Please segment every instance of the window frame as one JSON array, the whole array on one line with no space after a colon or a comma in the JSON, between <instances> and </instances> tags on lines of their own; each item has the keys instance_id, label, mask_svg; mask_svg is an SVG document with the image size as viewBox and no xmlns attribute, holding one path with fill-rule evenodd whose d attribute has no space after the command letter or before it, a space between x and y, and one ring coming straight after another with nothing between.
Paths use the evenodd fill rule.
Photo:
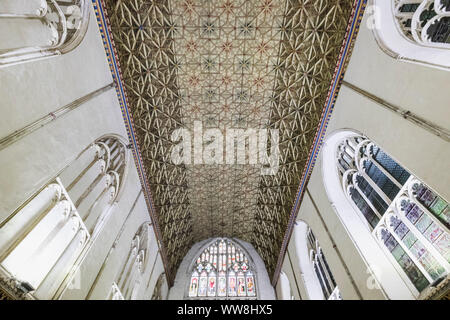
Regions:
<instances>
[{"instance_id":1,"label":"window frame","mask_svg":"<svg viewBox=\"0 0 450 320\"><path fill-rule=\"evenodd\" d=\"M385 227L404 249L403 242L395 237L392 228L389 228L389 222L386 223L386 219L393 213L400 218L420 241L425 246L429 253L436 257L436 252L440 258L438 260L443 266L447 272L444 277L449 275L450 265L442 256L430 242L428 242L415 226L410 225L409 221L405 223L406 218L402 212L398 209L401 199L407 197L416 204L417 204L424 213L443 230L448 232L448 228L445 227L434 214L419 203L411 193L411 187L413 183L421 183L439 197L439 194L427 186L400 164L372 140L355 131L347 130L341 130L329 136L326 142L332 137L340 134L345 136L336 141L334 146L335 150L332 150L326 146L324 151L323 170L323 178L326 191L329 198L332 193L326 181L332 177L326 177L326 166L332 165L325 161L326 153L336 152L334 166L336 167L335 176L340 182L342 186L341 191L344 197L365 226L367 232L369 232L391 264L415 298L421 296L434 281L429 281L428 271L426 278L430 283L424 289L419 292L392 254L382 242L380 235L381 228ZM410 175L391 202L389 202L386 210L382 213L380 219L375 227L372 227L364 215L352 199L348 191L348 177L345 172L341 177L342 172L338 154L340 146L350 138L357 136L363 138L363 141L356 146L354 158L356 159L354 167L347 170L346 173L353 169L353 173L364 170L359 152L364 143L368 145L373 144L375 145L398 165L409 173ZM419 269L424 274L424 268L420 267L412 253L408 250L404 251ZM339 210L335 207L336 212L341 219ZM396 181L395 177L391 176L387 178ZM374 162L377 160L371 158ZM365 178L371 179L369 176ZM380 168L382 166L378 163ZM364 200L369 203L367 199ZM344 226L347 225L343 222Z\"/></svg>"}]
</instances>

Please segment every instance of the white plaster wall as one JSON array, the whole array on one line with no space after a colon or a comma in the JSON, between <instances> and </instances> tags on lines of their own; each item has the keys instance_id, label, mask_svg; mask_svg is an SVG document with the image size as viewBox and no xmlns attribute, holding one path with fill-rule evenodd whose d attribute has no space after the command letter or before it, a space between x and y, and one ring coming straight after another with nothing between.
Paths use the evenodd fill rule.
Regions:
<instances>
[{"instance_id":1,"label":"white plaster wall","mask_svg":"<svg viewBox=\"0 0 450 320\"><path fill-rule=\"evenodd\" d=\"M299 285L301 274L297 272L299 271L298 264L298 259L293 259L290 253L291 249L288 249L285 256L283 263L282 270L285 274L289 281L291 287L291 291L293 296L293 300L301 300L306 295L305 292L301 292L302 286ZM293 241L289 242L289 246L294 245ZM277 298L279 295L277 290L277 292ZM278 287L278 281L277 284Z\"/></svg>"},{"instance_id":2,"label":"white plaster wall","mask_svg":"<svg viewBox=\"0 0 450 320\"><path fill-rule=\"evenodd\" d=\"M106 134L117 134L128 140L119 104L114 87L100 95L87 101L74 110L40 128L10 145L0 151L0 223L16 209L76 158L81 151L96 139ZM91 7L89 27L85 38L77 48L66 54L41 60L0 68L0 138L4 138L29 124L75 100L111 83L112 79L93 8ZM141 224L150 219L133 159L130 155L128 165L128 174L124 183L122 192L112 214L82 260L76 271L72 288L63 290L60 299L104 299L108 296L112 282L128 253L134 235ZM163 269L154 233L152 231L149 259L145 271L145 286L140 287L139 298L148 297L148 292L152 292L157 278Z\"/></svg>"},{"instance_id":3,"label":"white plaster wall","mask_svg":"<svg viewBox=\"0 0 450 320\"><path fill-rule=\"evenodd\" d=\"M377 96L411 111L447 129L450 127L450 120L448 107L450 98L448 87L449 72L447 71L403 61L399 61L389 56L382 51L376 42L372 31L367 26L368 15L365 13L354 48L352 56L344 79ZM446 54L450 60L450 53Z\"/></svg>"},{"instance_id":4,"label":"white plaster wall","mask_svg":"<svg viewBox=\"0 0 450 320\"><path fill-rule=\"evenodd\" d=\"M194 244L188 252L178 268L174 284L170 289L168 299L171 300L180 300L184 299L191 277L191 271L189 268L193 260L196 259L200 249L212 239L207 239ZM255 266L255 275L256 273L258 299L265 300L273 300L276 298L274 289L272 286L266 269L264 263L259 255L250 243L235 238L231 239L241 246L247 251Z\"/></svg>"},{"instance_id":5,"label":"white plaster wall","mask_svg":"<svg viewBox=\"0 0 450 320\"><path fill-rule=\"evenodd\" d=\"M426 130L346 87L342 85L327 131L326 137L339 130L352 129L361 132L371 139L407 169L448 200L450 199L448 160L450 153L449 143ZM366 16L362 24L344 80L390 103L412 112L448 130L450 126L450 91L448 87L450 80L450 73L437 69L409 63L396 61L382 52L376 43L371 31L366 26ZM372 286L372 275L358 245L355 244L333 208L324 186L322 167L324 162L320 153L314 168L299 210L297 219L304 221L311 227L323 250L344 299L415 299L398 274L388 269L383 276L391 279L381 290ZM309 299L302 277L302 271L299 264L294 236L292 235L282 270L286 273L295 292L303 299ZM379 255L379 261L385 261L386 257ZM335 248L331 239L337 243ZM342 260L346 262L347 271Z\"/></svg>"},{"instance_id":6,"label":"white plaster wall","mask_svg":"<svg viewBox=\"0 0 450 320\"><path fill-rule=\"evenodd\" d=\"M291 288L289 279L284 272L281 272L276 286L275 288L277 300L293 300L293 294Z\"/></svg>"}]
</instances>

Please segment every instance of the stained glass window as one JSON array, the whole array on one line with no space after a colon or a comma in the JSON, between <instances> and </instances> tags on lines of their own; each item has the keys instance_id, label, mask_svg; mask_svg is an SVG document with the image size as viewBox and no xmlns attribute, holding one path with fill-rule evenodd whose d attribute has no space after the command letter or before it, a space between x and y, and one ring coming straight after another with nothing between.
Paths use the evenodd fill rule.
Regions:
<instances>
[{"instance_id":1,"label":"stained glass window","mask_svg":"<svg viewBox=\"0 0 450 320\"><path fill-rule=\"evenodd\" d=\"M388 230L383 228L381 231L381 235L383 242L386 247L391 253L392 255L405 272L408 277L417 289L420 291L427 287L429 285L429 281L425 277L421 271L419 270L411 259Z\"/></svg>"},{"instance_id":2,"label":"stained glass window","mask_svg":"<svg viewBox=\"0 0 450 320\"><path fill-rule=\"evenodd\" d=\"M193 265L188 292L188 297L193 298L208 298L253 299L257 297L256 288L256 280L254 272L252 270L252 263L244 249L235 242L226 238L217 238L206 246L196 258Z\"/></svg>"},{"instance_id":3,"label":"stained glass window","mask_svg":"<svg viewBox=\"0 0 450 320\"><path fill-rule=\"evenodd\" d=\"M446 276L450 271L450 210L447 201L411 174L373 142L362 136L353 136L342 141L337 149L337 167L341 177L344 190L348 198L366 220L374 235L395 262L404 272L419 293L432 283ZM322 284L324 290L329 291L327 284L324 280ZM322 272L318 266L318 272Z\"/></svg>"},{"instance_id":4,"label":"stained glass window","mask_svg":"<svg viewBox=\"0 0 450 320\"><path fill-rule=\"evenodd\" d=\"M308 227L307 235L308 243L308 248L311 253L311 261L313 265L313 268L318 280L324 296L326 299L335 300L342 300L341 296L333 275L330 269L322 250L311 229Z\"/></svg>"}]
</instances>

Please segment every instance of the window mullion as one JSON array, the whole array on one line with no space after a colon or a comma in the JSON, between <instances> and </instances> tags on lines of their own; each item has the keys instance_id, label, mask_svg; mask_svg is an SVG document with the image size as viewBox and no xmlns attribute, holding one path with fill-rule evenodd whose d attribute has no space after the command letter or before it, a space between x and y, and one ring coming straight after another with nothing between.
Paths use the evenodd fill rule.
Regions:
<instances>
[{"instance_id":1,"label":"window mullion","mask_svg":"<svg viewBox=\"0 0 450 320\"><path fill-rule=\"evenodd\" d=\"M342 174L343 174L348 170L344 168L339 162L340 161L335 162L337 163L337 165L339 168Z\"/></svg>"},{"instance_id":2,"label":"window mullion","mask_svg":"<svg viewBox=\"0 0 450 320\"><path fill-rule=\"evenodd\" d=\"M328 270L323 259L322 253L320 253L318 258L320 263L322 267L322 269L325 274L324 276L326 277L328 283L329 283L331 289L332 291L334 287L333 282L331 279L331 275L328 272ZM331 296L331 291L330 294Z\"/></svg>"},{"instance_id":3,"label":"window mullion","mask_svg":"<svg viewBox=\"0 0 450 320\"><path fill-rule=\"evenodd\" d=\"M368 159L386 176L400 189L404 186L396 180L381 164L379 164L377 160L373 158L372 154L369 153Z\"/></svg>"},{"instance_id":4,"label":"window mullion","mask_svg":"<svg viewBox=\"0 0 450 320\"><path fill-rule=\"evenodd\" d=\"M377 193L386 203L386 204L390 205L392 201L391 201L378 185L363 171L362 170L358 172L370 185Z\"/></svg>"},{"instance_id":5,"label":"window mullion","mask_svg":"<svg viewBox=\"0 0 450 320\"><path fill-rule=\"evenodd\" d=\"M315 269L317 270L316 274L321 278L323 285L324 290L326 291L326 295L329 296L330 292L329 292L326 279L323 274L322 271L322 270L319 265L320 262L319 261L316 252L315 258L313 264L315 265Z\"/></svg>"},{"instance_id":6,"label":"window mullion","mask_svg":"<svg viewBox=\"0 0 450 320\"><path fill-rule=\"evenodd\" d=\"M416 204L424 213L424 214L428 214L428 215L432 220L442 228L444 232L447 232L448 228L444 225L443 224L434 214L416 199L416 197L412 196L408 196L408 198Z\"/></svg>"},{"instance_id":7,"label":"window mullion","mask_svg":"<svg viewBox=\"0 0 450 320\"><path fill-rule=\"evenodd\" d=\"M420 270L430 283L434 283L434 280L418 260L411 252L409 249L398 236L395 232L389 225L389 223L385 223L386 227L389 231L390 233L414 263L419 270Z\"/></svg>"},{"instance_id":8,"label":"window mullion","mask_svg":"<svg viewBox=\"0 0 450 320\"><path fill-rule=\"evenodd\" d=\"M448 272L450 272L450 265L447 261L437 250L423 235L419 230L418 231L415 225L413 225L402 213L397 215L400 219L418 239L430 252L446 270ZM425 215L428 212L424 212Z\"/></svg>"},{"instance_id":9,"label":"window mullion","mask_svg":"<svg viewBox=\"0 0 450 320\"><path fill-rule=\"evenodd\" d=\"M384 216L383 219L378 223L376 227L373 231L372 234L375 238L382 250L387 256L387 257L391 262L393 266L397 271L403 280L414 294L418 296L420 293L414 285L411 280L406 273L406 272L400 265L386 246L383 241L379 235L381 229L385 229L391 233L389 229L387 228Z\"/></svg>"},{"instance_id":10,"label":"window mullion","mask_svg":"<svg viewBox=\"0 0 450 320\"><path fill-rule=\"evenodd\" d=\"M52 202L50 206L41 211L34 219L33 223L21 230L20 235L10 244L5 248L7 249L0 253L0 265L6 257L30 234L33 230L55 207L58 203L64 200L62 189L63 187L60 182L56 181L56 183L51 183L46 186L47 187L54 185L59 187L61 191L61 195L57 199ZM34 197L34 198L38 197L40 193Z\"/></svg>"},{"instance_id":11,"label":"window mullion","mask_svg":"<svg viewBox=\"0 0 450 320\"><path fill-rule=\"evenodd\" d=\"M380 220L382 218L382 214L375 208L371 202L362 191L357 184L353 184L355 188L361 196L364 199L367 204L377 216ZM349 196L351 200L351 195L349 195Z\"/></svg>"}]
</instances>

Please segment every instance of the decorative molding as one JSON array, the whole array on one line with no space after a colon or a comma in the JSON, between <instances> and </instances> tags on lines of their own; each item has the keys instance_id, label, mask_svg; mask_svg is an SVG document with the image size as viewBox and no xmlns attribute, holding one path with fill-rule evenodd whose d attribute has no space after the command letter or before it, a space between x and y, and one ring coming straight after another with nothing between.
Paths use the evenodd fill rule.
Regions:
<instances>
[{"instance_id":1,"label":"decorative molding","mask_svg":"<svg viewBox=\"0 0 450 320\"><path fill-rule=\"evenodd\" d=\"M275 285L281 270L288 244L291 236L302 198L304 193L319 152L322 145L325 134L343 79L359 29L362 17L368 0L355 0L348 24L347 29L340 52L335 70L328 93L327 97L317 130L303 172L289 219L278 257L276 266L271 283Z\"/></svg>"},{"instance_id":2,"label":"decorative molding","mask_svg":"<svg viewBox=\"0 0 450 320\"><path fill-rule=\"evenodd\" d=\"M86 102L96 97L112 88L114 85L114 83L109 83L109 84L75 100L72 102L54 111L16 131L1 139L0 140L0 150L2 150L8 146L14 143L37 130L43 127L51 122L56 120L60 118L70 112L74 110Z\"/></svg>"},{"instance_id":3,"label":"decorative molding","mask_svg":"<svg viewBox=\"0 0 450 320\"><path fill-rule=\"evenodd\" d=\"M20 283L15 279L6 275L0 271L0 301L5 300L36 300L31 294L20 289Z\"/></svg>"},{"instance_id":4,"label":"decorative molding","mask_svg":"<svg viewBox=\"0 0 450 320\"><path fill-rule=\"evenodd\" d=\"M39 7L35 8L35 12L25 12L18 10L14 12L14 5L7 6L13 12L0 12L0 19L12 19L17 20L24 24L33 20L40 20L43 26L47 28L50 35L46 40L48 42L29 46L2 49L0 53L0 68L9 66L25 62L38 60L67 53L75 49L83 40L88 28L90 12L90 0L72 0L66 1L42 0ZM28 33L22 32L22 36ZM8 34L8 29L4 31ZM2 8L6 11L9 9ZM20 8L20 2L18 1Z\"/></svg>"},{"instance_id":5,"label":"decorative molding","mask_svg":"<svg viewBox=\"0 0 450 320\"><path fill-rule=\"evenodd\" d=\"M436 124L421 117L415 114L410 111L397 106L388 102L383 99L372 94L344 80L343 80L342 84L363 96L369 99L391 111L409 121L432 133L447 142L450 142L450 131L446 129L441 127Z\"/></svg>"},{"instance_id":6,"label":"decorative molding","mask_svg":"<svg viewBox=\"0 0 450 320\"><path fill-rule=\"evenodd\" d=\"M440 282L439 284L434 287L431 287L424 297L423 300L450 300L450 275L447 275L445 279Z\"/></svg>"},{"instance_id":7,"label":"decorative molding","mask_svg":"<svg viewBox=\"0 0 450 320\"><path fill-rule=\"evenodd\" d=\"M89 290L85 298L85 300L86 300L90 299L92 295L95 288L99 282L104 270L105 269L107 264L113 253L114 253L120 239L125 229L125 226L129 225L128 224L128 220L130 217L135 208L138 201L141 196L142 192L142 190L140 190L137 195L119 231L116 237L104 259L102 264L94 280L91 285Z\"/></svg>"},{"instance_id":8,"label":"decorative molding","mask_svg":"<svg viewBox=\"0 0 450 320\"><path fill-rule=\"evenodd\" d=\"M132 149L133 156L141 184L143 188L142 190L145 198L158 243L163 263L165 269L169 284L172 285L174 276L171 271L168 261L166 250L162 241L161 231L159 225L146 173L144 169L144 165L139 146L134 129L134 124L129 110L128 99L122 80L123 76L117 56L116 50L112 36L110 24L106 11L106 7L103 0L92 0L100 32L103 42L107 58L115 85L117 95L121 109L123 118Z\"/></svg>"}]
</instances>

